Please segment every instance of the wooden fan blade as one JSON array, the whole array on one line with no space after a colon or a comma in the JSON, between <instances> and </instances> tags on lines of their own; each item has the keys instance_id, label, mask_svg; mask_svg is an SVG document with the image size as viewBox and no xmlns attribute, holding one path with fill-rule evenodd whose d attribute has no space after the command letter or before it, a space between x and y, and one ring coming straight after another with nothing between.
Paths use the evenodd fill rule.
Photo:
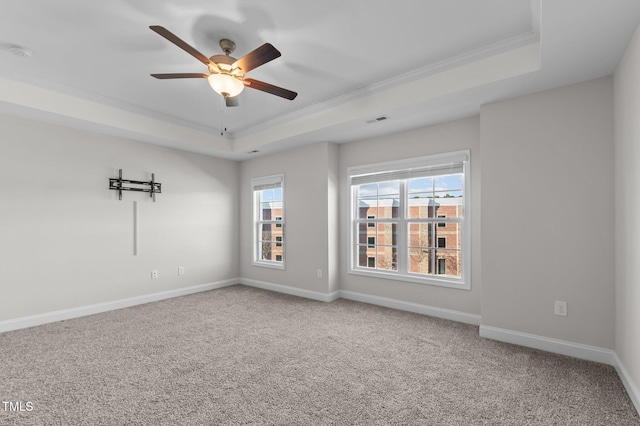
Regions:
<instances>
[{"instance_id":1,"label":"wooden fan blade","mask_svg":"<svg viewBox=\"0 0 640 426\"><path fill-rule=\"evenodd\" d=\"M199 73L171 73L167 74L151 74L151 76L156 78L159 79L169 79L192 78L207 78L209 74Z\"/></svg>"},{"instance_id":2,"label":"wooden fan blade","mask_svg":"<svg viewBox=\"0 0 640 426\"><path fill-rule=\"evenodd\" d=\"M149 28L166 39L182 49L197 59L204 64L208 66L212 63L210 59L198 51L193 47L162 26L150 26Z\"/></svg>"},{"instance_id":3,"label":"wooden fan blade","mask_svg":"<svg viewBox=\"0 0 640 426\"><path fill-rule=\"evenodd\" d=\"M225 99L225 103L226 107L238 107L239 105L239 100L237 96L233 97L226 96Z\"/></svg>"},{"instance_id":4,"label":"wooden fan blade","mask_svg":"<svg viewBox=\"0 0 640 426\"><path fill-rule=\"evenodd\" d=\"M268 62L281 56L281 54L274 46L269 43L266 43L239 59L232 65L232 69L240 68L244 74Z\"/></svg>"},{"instance_id":5,"label":"wooden fan blade","mask_svg":"<svg viewBox=\"0 0 640 426\"><path fill-rule=\"evenodd\" d=\"M283 88L250 78L245 78L243 81L246 87L252 88L258 90L272 94L289 100L293 100L297 95L297 93Z\"/></svg>"}]
</instances>

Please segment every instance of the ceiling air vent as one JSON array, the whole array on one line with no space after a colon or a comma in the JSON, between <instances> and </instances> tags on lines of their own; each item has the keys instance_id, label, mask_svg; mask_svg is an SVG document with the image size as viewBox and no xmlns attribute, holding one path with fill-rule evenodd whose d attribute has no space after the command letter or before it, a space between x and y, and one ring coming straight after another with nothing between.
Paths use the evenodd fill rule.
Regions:
<instances>
[{"instance_id":1,"label":"ceiling air vent","mask_svg":"<svg viewBox=\"0 0 640 426\"><path fill-rule=\"evenodd\" d=\"M388 117L384 115L377 117L366 121L366 123L371 124L378 122L384 121L388 119Z\"/></svg>"}]
</instances>

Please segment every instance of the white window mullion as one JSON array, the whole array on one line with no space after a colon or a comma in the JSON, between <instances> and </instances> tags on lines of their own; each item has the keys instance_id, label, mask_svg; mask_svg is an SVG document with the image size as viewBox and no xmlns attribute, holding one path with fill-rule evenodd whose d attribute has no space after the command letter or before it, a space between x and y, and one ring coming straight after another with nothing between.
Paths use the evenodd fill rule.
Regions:
<instances>
[{"instance_id":1,"label":"white window mullion","mask_svg":"<svg viewBox=\"0 0 640 426\"><path fill-rule=\"evenodd\" d=\"M397 237L397 256L398 272L404 275L408 273L409 256L408 245L408 228L407 193L407 189L406 180L400 181L400 192L399 196L400 204L400 208L398 214Z\"/></svg>"}]
</instances>

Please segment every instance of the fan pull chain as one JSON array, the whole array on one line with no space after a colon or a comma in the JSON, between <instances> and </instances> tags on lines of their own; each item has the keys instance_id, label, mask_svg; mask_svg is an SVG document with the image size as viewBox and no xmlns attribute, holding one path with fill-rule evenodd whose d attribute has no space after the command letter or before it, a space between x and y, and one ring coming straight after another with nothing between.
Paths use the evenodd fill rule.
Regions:
<instances>
[{"instance_id":1,"label":"fan pull chain","mask_svg":"<svg viewBox=\"0 0 640 426\"><path fill-rule=\"evenodd\" d=\"M226 103L226 98L223 96L221 96L221 116L220 131L220 135L224 137L224 132L227 130L225 126L225 113L226 107L225 109Z\"/></svg>"}]
</instances>

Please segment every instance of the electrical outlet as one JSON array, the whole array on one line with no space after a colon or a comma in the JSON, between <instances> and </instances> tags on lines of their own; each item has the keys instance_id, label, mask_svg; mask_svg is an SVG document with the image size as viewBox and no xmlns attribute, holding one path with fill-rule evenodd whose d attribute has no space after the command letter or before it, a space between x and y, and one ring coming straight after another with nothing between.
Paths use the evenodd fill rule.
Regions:
<instances>
[{"instance_id":1,"label":"electrical outlet","mask_svg":"<svg viewBox=\"0 0 640 426\"><path fill-rule=\"evenodd\" d=\"M185 268L184 266L180 266L179 268L178 266L178 275L185 275Z\"/></svg>"},{"instance_id":2,"label":"electrical outlet","mask_svg":"<svg viewBox=\"0 0 640 426\"><path fill-rule=\"evenodd\" d=\"M567 302L565 301L555 301L555 315L562 316L566 316L568 315L567 306Z\"/></svg>"},{"instance_id":3,"label":"electrical outlet","mask_svg":"<svg viewBox=\"0 0 640 426\"><path fill-rule=\"evenodd\" d=\"M158 271L156 270L152 270L151 273L151 279L157 279L158 277Z\"/></svg>"},{"instance_id":4,"label":"electrical outlet","mask_svg":"<svg viewBox=\"0 0 640 426\"><path fill-rule=\"evenodd\" d=\"M323 276L323 270L321 269L317 269L317 278L321 279Z\"/></svg>"}]
</instances>

